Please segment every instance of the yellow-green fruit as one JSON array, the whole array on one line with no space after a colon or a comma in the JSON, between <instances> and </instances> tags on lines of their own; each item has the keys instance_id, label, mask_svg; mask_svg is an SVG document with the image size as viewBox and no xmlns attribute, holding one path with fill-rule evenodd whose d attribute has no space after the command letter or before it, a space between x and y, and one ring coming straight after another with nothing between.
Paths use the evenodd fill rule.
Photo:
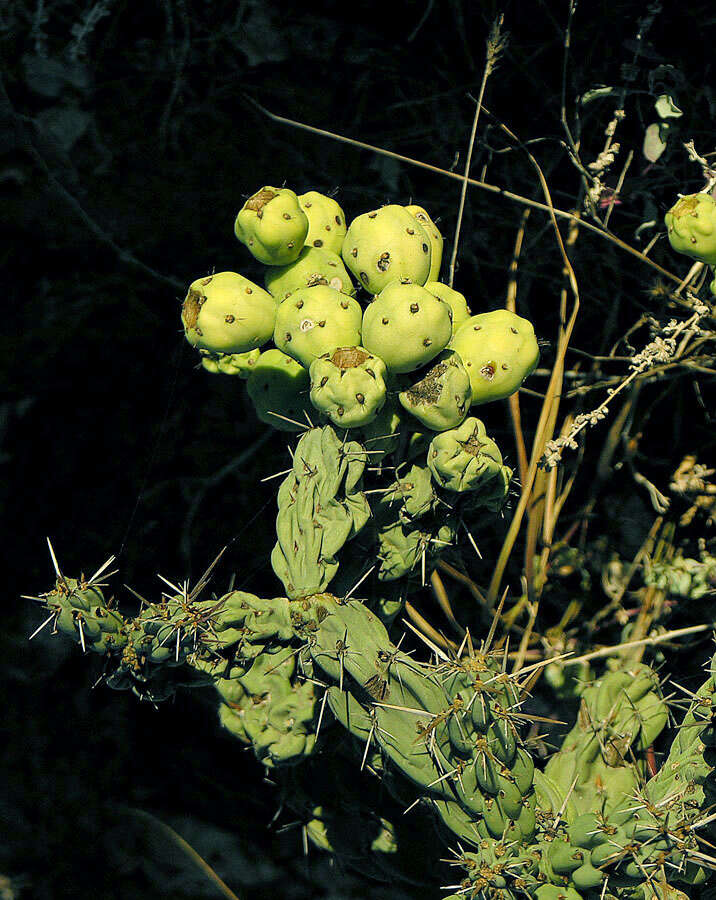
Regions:
<instances>
[{"instance_id":1,"label":"yellow-green fruit","mask_svg":"<svg viewBox=\"0 0 716 900\"><path fill-rule=\"evenodd\" d=\"M308 233L305 239L306 246L325 249L340 254L347 229L346 218L342 208L335 200L316 191L311 191L298 196L298 202L308 219L309 225Z\"/></svg>"},{"instance_id":2,"label":"yellow-green fruit","mask_svg":"<svg viewBox=\"0 0 716 900\"><path fill-rule=\"evenodd\" d=\"M535 368L539 359L539 349L532 324L527 320L507 310L502 309L473 316L458 329L451 342L451 348L461 356L470 377L473 404L479 404L508 397L518 389L524 380Z\"/></svg>"},{"instance_id":3,"label":"yellow-green fruit","mask_svg":"<svg viewBox=\"0 0 716 900\"><path fill-rule=\"evenodd\" d=\"M248 199L236 217L234 229L236 237L245 245L256 259L267 265L285 266L296 260L303 248L309 227L308 219L300 206L296 194L289 189L265 186Z\"/></svg>"},{"instance_id":4,"label":"yellow-green fruit","mask_svg":"<svg viewBox=\"0 0 716 900\"><path fill-rule=\"evenodd\" d=\"M312 409L308 395L310 384L308 372L294 359L274 347L261 354L247 380L247 390L260 420L281 431L295 432L304 430L307 424L306 413Z\"/></svg>"},{"instance_id":5,"label":"yellow-green fruit","mask_svg":"<svg viewBox=\"0 0 716 900\"><path fill-rule=\"evenodd\" d=\"M202 367L207 371L214 374L220 374L233 375L246 379L258 360L261 352L259 348L237 354L212 353L205 350L200 351Z\"/></svg>"},{"instance_id":6,"label":"yellow-green fruit","mask_svg":"<svg viewBox=\"0 0 716 900\"><path fill-rule=\"evenodd\" d=\"M442 260L443 250L443 237L439 230L427 212L423 207L416 205L409 205L405 207L419 222L427 233L430 240L431 250L431 259L430 270L428 276L428 281L436 281L439 277Z\"/></svg>"},{"instance_id":7,"label":"yellow-green fruit","mask_svg":"<svg viewBox=\"0 0 716 900\"><path fill-rule=\"evenodd\" d=\"M314 407L327 415L334 424L344 428L365 426L375 419L384 405L386 398L386 368L384 362L360 347L337 348L332 354L325 354L312 362L309 371L311 383L310 398Z\"/></svg>"},{"instance_id":8,"label":"yellow-green fruit","mask_svg":"<svg viewBox=\"0 0 716 900\"><path fill-rule=\"evenodd\" d=\"M182 306L181 316L186 338L193 347L215 353L233 354L246 352L263 345L273 336L276 313L276 302L270 294L238 273L222 272L193 281Z\"/></svg>"},{"instance_id":9,"label":"yellow-green fruit","mask_svg":"<svg viewBox=\"0 0 716 900\"><path fill-rule=\"evenodd\" d=\"M274 332L274 341L276 346L308 368L313 360L342 346L356 346L361 344L362 309L356 300L328 286L318 285L297 290L278 307Z\"/></svg>"},{"instance_id":10,"label":"yellow-green fruit","mask_svg":"<svg viewBox=\"0 0 716 900\"><path fill-rule=\"evenodd\" d=\"M321 284L325 285L353 297L357 291L354 286L340 256L330 250L306 246L301 252L297 260L287 266L271 267L265 272L265 288L280 302L296 290Z\"/></svg>"},{"instance_id":11,"label":"yellow-green fruit","mask_svg":"<svg viewBox=\"0 0 716 900\"><path fill-rule=\"evenodd\" d=\"M713 266L716 266L716 201L711 194L698 193L681 197L665 216L670 244L675 251Z\"/></svg>"},{"instance_id":12,"label":"yellow-green fruit","mask_svg":"<svg viewBox=\"0 0 716 900\"><path fill-rule=\"evenodd\" d=\"M436 281L430 281L424 285L425 289L449 305L452 312L452 331L453 336L461 326L471 317L472 313L468 305L465 296L447 285Z\"/></svg>"},{"instance_id":13,"label":"yellow-green fruit","mask_svg":"<svg viewBox=\"0 0 716 900\"><path fill-rule=\"evenodd\" d=\"M433 363L430 369L421 380L407 389L399 393L398 398L403 408L414 416L423 425L432 430L443 431L456 427L464 420L471 403L471 386L468 374L459 355L451 350L445 350Z\"/></svg>"},{"instance_id":14,"label":"yellow-green fruit","mask_svg":"<svg viewBox=\"0 0 716 900\"><path fill-rule=\"evenodd\" d=\"M414 216L404 206L388 205L377 210L358 216L349 226L341 252L347 267L365 289L376 294L393 281L404 279L423 285L428 279L430 273L431 257L430 237Z\"/></svg>"},{"instance_id":15,"label":"yellow-green fruit","mask_svg":"<svg viewBox=\"0 0 716 900\"><path fill-rule=\"evenodd\" d=\"M394 282L386 287L367 307L363 315L363 346L384 361L389 371L393 373L404 373L412 371L429 362L445 348L452 334L451 311L449 306L419 285L412 283Z\"/></svg>"}]
</instances>

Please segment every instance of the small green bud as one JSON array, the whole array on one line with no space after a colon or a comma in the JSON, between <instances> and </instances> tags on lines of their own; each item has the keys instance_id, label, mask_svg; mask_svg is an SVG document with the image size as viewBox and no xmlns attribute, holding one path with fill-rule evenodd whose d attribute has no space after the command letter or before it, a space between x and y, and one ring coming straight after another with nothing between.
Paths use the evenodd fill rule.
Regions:
<instances>
[{"instance_id":1,"label":"small green bud","mask_svg":"<svg viewBox=\"0 0 716 900\"><path fill-rule=\"evenodd\" d=\"M483 506L494 511L499 510L505 500L512 471L503 464L502 456L495 442L487 436L484 425L481 420L469 417L457 428L442 432L433 438L428 448L427 463L438 485L448 490L459 492L476 492L472 500L476 506Z\"/></svg>"},{"instance_id":2,"label":"small green bud","mask_svg":"<svg viewBox=\"0 0 716 900\"><path fill-rule=\"evenodd\" d=\"M200 351L201 363L204 369L213 374L221 374L238 376L243 379L247 379L249 374L253 369L261 353L259 347L242 353L233 354L215 353L204 350Z\"/></svg>"}]
</instances>

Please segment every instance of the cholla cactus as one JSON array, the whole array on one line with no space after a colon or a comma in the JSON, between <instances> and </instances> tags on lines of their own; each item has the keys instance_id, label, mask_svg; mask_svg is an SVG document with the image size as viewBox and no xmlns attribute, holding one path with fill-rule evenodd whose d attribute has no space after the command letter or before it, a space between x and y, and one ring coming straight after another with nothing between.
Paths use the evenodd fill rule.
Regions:
<instances>
[{"instance_id":1,"label":"cholla cactus","mask_svg":"<svg viewBox=\"0 0 716 900\"><path fill-rule=\"evenodd\" d=\"M72 579L61 575L42 599L53 627L104 660L105 683L158 703L184 687L214 685L221 724L270 768L287 806L293 808L315 846L390 880L430 882L432 828L452 850L459 875L452 897L497 900L650 900L682 897L708 880L712 860L699 841L713 841L716 657L656 775L653 744L666 748L667 709L657 675L645 664L614 665L596 679L585 667L577 720L549 761L539 767L525 728L531 670L508 673L506 648L493 649L495 625L483 642L444 643L427 662L402 649L395 618L407 607L407 598L443 552L459 557L458 529L472 518L491 526L505 505L512 473L482 421L468 415L470 405L508 397L534 368L540 355L532 324L505 309L470 317L465 298L433 280L436 249L419 222L424 210L390 206L355 219L344 240L343 257L368 290L381 291L363 312L357 300L330 284L327 267L340 271L327 249L303 248L304 239L322 229L338 241L342 216L325 197L263 187L240 212L236 232L258 258L276 267L266 280L280 301L233 272L192 283L182 314L187 336L208 372L240 375L260 420L280 431L301 432L277 495L276 540L269 563L283 586L283 595L266 599L240 590L206 597L207 574L194 589L176 587L131 617L106 600L99 577ZM713 588L712 560L677 560L664 567L653 566L645 577L664 589L696 600ZM318 283L304 281L315 264ZM680 216L701 210L700 199Z\"/></svg>"}]
</instances>

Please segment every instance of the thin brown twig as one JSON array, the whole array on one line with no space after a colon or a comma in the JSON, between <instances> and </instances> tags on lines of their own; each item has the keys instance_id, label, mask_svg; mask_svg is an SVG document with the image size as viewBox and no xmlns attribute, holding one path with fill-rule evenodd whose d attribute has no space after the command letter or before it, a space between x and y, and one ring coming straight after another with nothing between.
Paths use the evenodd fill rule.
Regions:
<instances>
[{"instance_id":1,"label":"thin brown twig","mask_svg":"<svg viewBox=\"0 0 716 900\"><path fill-rule=\"evenodd\" d=\"M430 576L431 585L437 601L446 617L454 629L457 631L461 638L466 634L465 629L460 625L455 616L451 605L447 591L437 570L433 569Z\"/></svg>"},{"instance_id":2,"label":"thin brown twig","mask_svg":"<svg viewBox=\"0 0 716 900\"><path fill-rule=\"evenodd\" d=\"M552 203L550 191L541 168L532 154L524 150L537 173L543 193L551 210L551 219L556 240L564 262L564 270L574 297L574 304L569 321L561 324L555 361L535 434L527 478L523 483L521 497L510 525L495 566L488 593L488 601L491 605L495 603L505 569L518 534L529 500L544 446L553 432L559 395L561 391L566 353L579 309L579 291L575 274L564 245ZM519 144L518 138L501 122L499 127ZM576 215L573 220L575 227L579 220Z\"/></svg>"},{"instance_id":3,"label":"thin brown twig","mask_svg":"<svg viewBox=\"0 0 716 900\"><path fill-rule=\"evenodd\" d=\"M171 827L147 811L132 807L122 807L126 812L133 817L141 819L159 829L173 841L207 877L228 900L240 900L237 896L194 848Z\"/></svg>"},{"instance_id":4,"label":"thin brown twig","mask_svg":"<svg viewBox=\"0 0 716 900\"><path fill-rule=\"evenodd\" d=\"M400 161L406 164L416 166L454 180L466 180L468 184L528 207L540 210L561 219L580 222L584 229L613 243L625 252L629 253L660 273L664 277L676 283L681 283L681 278L658 264L634 247L612 234L587 221L582 220L578 215L523 196L482 180L471 178L465 179L464 175L373 145L273 113L264 107L248 95L244 94L245 100L273 121L302 130ZM490 115L489 111L483 104L482 109Z\"/></svg>"},{"instance_id":5,"label":"thin brown twig","mask_svg":"<svg viewBox=\"0 0 716 900\"><path fill-rule=\"evenodd\" d=\"M521 425L521 415L519 399L519 393L515 392L508 399L508 403L513 426L513 432L515 440L518 463L518 468L520 483L523 483L527 475L528 462L524 435ZM526 226L530 213L530 208L523 210L522 219L516 237L512 258L509 269L509 276L505 308L514 313L516 309L517 277L519 262Z\"/></svg>"},{"instance_id":6,"label":"thin brown twig","mask_svg":"<svg viewBox=\"0 0 716 900\"><path fill-rule=\"evenodd\" d=\"M504 18L502 13L493 25L490 35L487 42L485 63L469 140L456 224L452 252L449 267L449 287L453 286L460 234L466 199L469 173L483 98L488 78L494 69L503 43L500 32Z\"/></svg>"}]
</instances>

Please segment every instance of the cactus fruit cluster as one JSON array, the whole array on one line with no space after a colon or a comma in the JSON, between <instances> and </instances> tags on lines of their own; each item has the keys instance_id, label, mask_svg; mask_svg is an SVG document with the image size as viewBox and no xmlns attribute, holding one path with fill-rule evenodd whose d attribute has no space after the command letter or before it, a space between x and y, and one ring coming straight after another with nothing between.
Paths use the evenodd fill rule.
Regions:
<instances>
[{"instance_id":1,"label":"cactus fruit cluster","mask_svg":"<svg viewBox=\"0 0 716 900\"><path fill-rule=\"evenodd\" d=\"M225 272L198 278L190 286L182 307L182 322L187 340L200 352L203 369L214 374L236 375L245 380L259 420L286 430L298 430L305 424L331 423L337 427L365 429L376 423L372 439L380 436L378 416L400 418L402 431L446 431L461 424L471 405L503 398L515 392L537 364L540 352L531 322L503 309L473 315L465 296L439 280L444 238L423 206L390 204L348 220L337 201L314 190L298 195L289 189L265 186L250 196L236 217L235 235L264 266L263 288L242 274ZM284 355L294 360L301 370L285 361ZM357 362L364 354L372 362Z\"/></svg>"},{"instance_id":2,"label":"cactus fruit cluster","mask_svg":"<svg viewBox=\"0 0 716 900\"><path fill-rule=\"evenodd\" d=\"M659 677L646 663L616 663L597 676L584 667L577 720L547 762L539 759L527 728L535 666L507 671L507 648L491 635L475 644L468 633L457 650L434 650L428 661L402 648L396 618L441 553L456 553L459 527L493 526L507 500L513 472L473 407L511 395L536 366L539 352L532 324L506 309L472 315L464 296L438 281L443 239L423 207L390 205L358 217L349 226L335 199L265 186L249 199L237 217L236 234L258 260L272 267L262 289L234 272L194 281L181 311L187 338L199 351L204 370L243 378L259 419L279 430L300 433L277 496L276 541L269 561L282 589L271 599L238 590L208 595L208 579L163 596L129 617L105 598L102 569L90 579L58 576L54 587L41 597L54 627L103 659L107 684L159 702L183 686L214 686L221 725L254 751L313 844L376 878L431 884L434 835L453 853L449 899L649 900L685 897L709 880L716 829L711 809L716 799L716 657L710 661L681 724L668 740L669 716ZM709 561L650 574L686 596L697 596L712 574ZM345 267L371 295L365 306ZM654 744L665 749L662 765L654 768Z\"/></svg>"}]
</instances>

